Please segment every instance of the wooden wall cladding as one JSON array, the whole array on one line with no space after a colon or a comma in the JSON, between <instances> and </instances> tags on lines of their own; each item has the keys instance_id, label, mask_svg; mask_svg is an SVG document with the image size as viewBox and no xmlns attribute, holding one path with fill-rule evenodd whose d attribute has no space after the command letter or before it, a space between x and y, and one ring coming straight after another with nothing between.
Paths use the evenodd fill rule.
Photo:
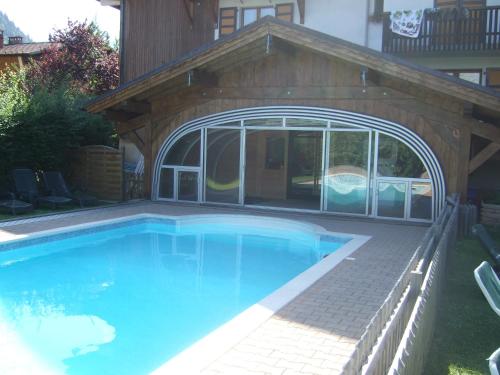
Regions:
<instances>
[{"instance_id":1,"label":"wooden wall cladding","mask_svg":"<svg viewBox=\"0 0 500 375\"><path fill-rule=\"evenodd\" d=\"M119 201L123 200L123 154L117 149L105 146L86 146L80 148L75 152L72 167L72 181L75 186L79 186L84 188L98 198L104 200Z\"/></svg>"},{"instance_id":2,"label":"wooden wall cladding","mask_svg":"<svg viewBox=\"0 0 500 375\"><path fill-rule=\"evenodd\" d=\"M124 71L122 76L124 83L140 76L206 43L214 40L214 19L211 1L194 1L193 6L193 17L192 21L188 14L184 0L126 0L124 19L124 38L122 55Z\"/></svg>"},{"instance_id":3,"label":"wooden wall cladding","mask_svg":"<svg viewBox=\"0 0 500 375\"><path fill-rule=\"evenodd\" d=\"M363 85L360 78L360 67L334 58L329 58L307 51L280 51L259 60L237 65L216 73L219 77L217 87L193 89L178 92L174 95L156 98L152 104L153 112L152 155L154 159L162 143L174 129L191 120L208 115L235 109L263 106L280 105L292 105L330 108L361 113L389 120L407 127L423 138L439 159L444 171L449 193L462 191L466 182L464 163L468 163L467 149L462 146L470 143L470 130L464 122L463 115L463 103L444 95L393 79L388 79L384 76L372 77Z\"/></svg>"}]
</instances>

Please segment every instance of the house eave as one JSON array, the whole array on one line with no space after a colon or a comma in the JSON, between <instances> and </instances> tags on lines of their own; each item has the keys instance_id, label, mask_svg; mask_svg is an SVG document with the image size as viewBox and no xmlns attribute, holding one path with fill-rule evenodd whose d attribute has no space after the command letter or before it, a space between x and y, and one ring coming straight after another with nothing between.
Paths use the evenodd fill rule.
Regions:
<instances>
[{"instance_id":1,"label":"house eave","mask_svg":"<svg viewBox=\"0 0 500 375\"><path fill-rule=\"evenodd\" d=\"M240 49L255 41L268 35L284 41L289 44L310 50L356 64L389 76L407 81L473 104L493 111L500 112L500 93L407 61L394 56L382 53L315 31L270 17L267 17L228 36L193 51L179 59L162 66L94 100L87 105L87 111L98 112L108 109L121 102L132 98L194 69L199 68L215 59Z\"/></svg>"}]
</instances>

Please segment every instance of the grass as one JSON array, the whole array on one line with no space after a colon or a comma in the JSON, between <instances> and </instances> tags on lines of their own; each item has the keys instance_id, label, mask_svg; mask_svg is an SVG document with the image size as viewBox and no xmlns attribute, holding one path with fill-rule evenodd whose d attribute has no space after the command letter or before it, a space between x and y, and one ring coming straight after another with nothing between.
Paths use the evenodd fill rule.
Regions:
<instances>
[{"instance_id":1,"label":"grass","mask_svg":"<svg viewBox=\"0 0 500 375\"><path fill-rule=\"evenodd\" d=\"M469 238L458 242L456 251L450 251L446 279L438 311L433 341L429 351L427 364L424 374L472 375L489 374L487 359L500 345L500 319L490 307L481 292L474 279L473 270L484 260L491 261L489 255L476 238ZM496 241L500 243L500 229L495 230L489 229L490 233Z\"/></svg>"}]
</instances>

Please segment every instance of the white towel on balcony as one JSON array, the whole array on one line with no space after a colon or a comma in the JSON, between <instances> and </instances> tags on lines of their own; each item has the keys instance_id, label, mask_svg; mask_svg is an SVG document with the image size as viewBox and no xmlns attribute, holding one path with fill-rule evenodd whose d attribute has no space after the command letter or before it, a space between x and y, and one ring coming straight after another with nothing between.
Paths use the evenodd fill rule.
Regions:
<instances>
[{"instance_id":1,"label":"white towel on balcony","mask_svg":"<svg viewBox=\"0 0 500 375\"><path fill-rule=\"evenodd\" d=\"M393 32L407 37L416 38L419 36L420 31L424 16L424 9L419 9L417 10L407 10L395 11L391 13L390 20L390 27Z\"/></svg>"}]
</instances>

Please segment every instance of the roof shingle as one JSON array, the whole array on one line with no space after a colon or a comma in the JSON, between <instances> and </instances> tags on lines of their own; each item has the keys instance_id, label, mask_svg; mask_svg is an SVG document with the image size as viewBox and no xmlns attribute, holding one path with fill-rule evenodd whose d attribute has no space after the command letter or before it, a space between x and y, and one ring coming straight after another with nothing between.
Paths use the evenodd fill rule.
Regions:
<instances>
[{"instance_id":1,"label":"roof shingle","mask_svg":"<svg viewBox=\"0 0 500 375\"><path fill-rule=\"evenodd\" d=\"M42 53L45 50L54 46L59 47L61 43L45 42L40 42L38 43L24 43L20 44L6 45L0 49L0 55L34 55Z\"/></svg>"}]
</instances>

